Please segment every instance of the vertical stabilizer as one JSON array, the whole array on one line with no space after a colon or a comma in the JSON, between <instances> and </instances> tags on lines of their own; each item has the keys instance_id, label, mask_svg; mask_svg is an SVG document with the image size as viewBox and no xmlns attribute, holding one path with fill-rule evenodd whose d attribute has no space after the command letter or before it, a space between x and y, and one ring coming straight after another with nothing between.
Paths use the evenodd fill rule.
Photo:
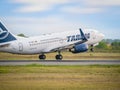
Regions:
<instances>
[{"instance_id":1,"label":"vertical stabilizer","mask_svg":"<svg viewBox=\"0 0 120 90\"><path fill-rule=\"evenodd\" d=\"M4 25L0 22L0 44L3 43L15 40L17 39L6 29Z\"/></svg>"}]
</instances>

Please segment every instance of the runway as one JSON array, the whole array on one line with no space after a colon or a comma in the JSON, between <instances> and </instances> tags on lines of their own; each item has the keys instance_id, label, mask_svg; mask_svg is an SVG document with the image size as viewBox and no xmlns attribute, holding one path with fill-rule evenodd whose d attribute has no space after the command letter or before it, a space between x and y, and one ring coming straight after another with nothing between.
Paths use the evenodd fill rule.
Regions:
<instances>
[{"instance_id":1,"label":"runway","mask_svg":"<svg viewBox=\"0 0 120 90\"><path fill-rule=\"evenodd\" d=\"M46 60L42 61L38 60L0 60L0 66L11 65L28 65L32 64L43 65L120 65L120 60L64 60L60 61L52 60Z\"/></svg>"}]
</instances>

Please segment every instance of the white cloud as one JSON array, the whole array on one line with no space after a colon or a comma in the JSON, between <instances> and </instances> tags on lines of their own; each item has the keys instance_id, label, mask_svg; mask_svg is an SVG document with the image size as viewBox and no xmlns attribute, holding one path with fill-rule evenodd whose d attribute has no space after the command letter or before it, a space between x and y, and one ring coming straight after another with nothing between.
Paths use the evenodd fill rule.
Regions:
<instances>
[{"instance_id":1,"label":"white cloud","mask_svg":"<svg viewBox=\"0 0 120 90\"><path fill-rule=\"evenodd\" d=\"M87 24L85 22L83 26L83 23L82 21L82 24L79 20L79 22L76 22L72 21L74 22L65 21L64 18L60 18L59 16L59 18L55 16L50 16L52 17L43 18L39 18L23 17L10 17L2 18L2 23L6 26L8 30L14 34L18 34L22 33L28 36L34 36L44 34L46 33L59 32L70 30L76 30L81 27L82 28L86 28L86 26L84 26L84 25L89 25ZM101 29L104 34L105 34L107 38L111 38L111 33L115 33L113 31L115 30L105 29L105 27L104 27ZM119 34L118 36L116 33L112 36L114 36L114 38L119 38ZM95 26L93 24L93 26L95 30ZM99 31L101 32L100 29Z\"/></svg>"},{"instance_id":2,"label":"white cloud","mask_svg":"<svg viewBox=\"0 0 120 90\"><path fill-rule=\"evenodd\" d=\"M73 3L77 5L73 5L65 6L60 9L61 11L73 14L91 14L104 12L108 10L109 8L106 7L115 6L120 6L120 0L72 0Z\"/></svg>"},{"instance_id":3,"label":"white cloud","mask_svg":"<svg viewBox=\"0 0 120 90\"><path fill-rule=\"evenodd\" d=\"M81 13L85 14L92 13L97 13L102 11L103 10L104 12L104 8L108 6L116 6L120 5L120 0L10 0L14 3L21 4L21 6L17 6L19 7L14 10L16 12L29 13L36 12L40 12L52 9L52 7L53 9L55 5L67 4L69 4L64 7L59 7L64 11L73 13L77 13L77 12L81 14ZM73 5L75 6L71 5L73 4L77 4L77 5L77 6ZM79 7L77 7L78 5L79 5ZM68 5L70 4L71 6Z\"/></svg>"},{"instance_id":4,"label":"white cloud","mask_svg":"<svg viewBox=\"0 0 120 90\"><path fill-rule=\"evenodd\" d=\"M65 18L62 18L54 16L51 16L46 18L41 18L35 17L37 18L33 17L35 18L27 17L8 17L3 20L2 20L4 24L5 21L5 25L9 28L8 29L15 34L23 33L28 36L33 36L40 35L46 33L58 32L70 30L74 30L79 29L79 27L83 26L82 24L75 22L77 23L73 22L70 22L63 19Z\"/></svg>"},{"instance_id":5,"label":"white cloud","mask_svg":"<svg viewBox=\"0 0 120 90\"><path fill-rule=\"evenodd\" d=\"M61 8L61 12L62 11L69 13L76 14L89 14L98 13L104 11L100 8L82 8L78 6L68 6L70 7L65 7Z\"/></svg>"},{"instance_id":6,"label":"white cloud","mask_svg":"<svg viewBox=\"0 0 120 90\"><path fill-rule=\"evenodd\" d=\"M70 1L68 0L12 0L13 4L14 3L22 4L23 5L15 10L15 11L20 12L25 12L23 13L32 12L36 12L43 11L51 9L54 5L67 3Z\"/></svg>"},{"instance_id":7,"label":"white cloud","mask_svg":"<svg viewBox=\"0 0 120 90\"><path fill-rule=\"evenodd\" d=\"M83 1L86 5L95 6L99 6L97 7L102 6L120 6L120 0L83 0ZM78 1L79 0L77 0L77 1Z\"/></svg>"}]
</instances>

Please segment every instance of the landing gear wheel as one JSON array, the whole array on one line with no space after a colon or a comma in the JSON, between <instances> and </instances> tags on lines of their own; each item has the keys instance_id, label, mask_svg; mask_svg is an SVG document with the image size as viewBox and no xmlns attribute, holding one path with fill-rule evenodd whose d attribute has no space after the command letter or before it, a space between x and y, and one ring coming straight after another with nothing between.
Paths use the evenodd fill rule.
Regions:
<instances>
[{"instance_id":1,"label":"landing gear wheel","mask_svg":"<svg viewBox=\"0 0 120 90\"><path fill-rule=\"evenodd\" d=\"M55 59L56 57L56 61L57 59L58 61L63 59L63 56L59 54L60 55L56 55Z\"/></svg>"},{"instance_id":2,"label":"landing gear wheel","mask_svg":"<svg viewBox=\"0 0 120 90\"><path fill-rule=\"evenodd\" d=\"M39 55L39 59L41 60L45 60L46 58L46 56L44 55Z\"/></svg>"},{"instance_id":3,"label":"landing gear wheel","mask_svg":"<svg viewBox=\"0 0 120 90\"><path fill-rule=\"evenodd\" d=\"M94 46L92 44L90 50L92 52L94 52Z\"/></svg>"},{"instance_id":4,"label":"landing gear wheel","mask_svg":"<svg viewBox=\"0 0 120 90\"><path fill-rule=\"evenodd\" d=\"M94 52L94 48L91 48L90 51L93 52Z\"/></svg>"}]
</instances>

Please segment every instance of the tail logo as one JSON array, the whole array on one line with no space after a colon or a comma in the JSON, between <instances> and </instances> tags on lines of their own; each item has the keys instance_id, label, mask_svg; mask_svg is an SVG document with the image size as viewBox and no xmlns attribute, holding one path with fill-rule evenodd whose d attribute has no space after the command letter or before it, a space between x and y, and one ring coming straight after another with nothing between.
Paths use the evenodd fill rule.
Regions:
<instances>
[{"instance_id":1,"label":"tail logo","mask_svg":"<svg viewBox=\"0 0 120 90\"><path fill-rule=\"evenodd\" d=\"M0 40L2 40L6 38L9 34L9 32L7 31L3 31L0 27Z\"/></svg>"},{"instance_id":2,"label":"tail logo","mask_svg":"<svg viewBox=\"0 0 120 90\"><path fill-rule=\"evenodd\" d=\"M1 43L12 41L17 39L4 27L4 26L0 21L0 43Z\"/></svg>"}]
</instances>

